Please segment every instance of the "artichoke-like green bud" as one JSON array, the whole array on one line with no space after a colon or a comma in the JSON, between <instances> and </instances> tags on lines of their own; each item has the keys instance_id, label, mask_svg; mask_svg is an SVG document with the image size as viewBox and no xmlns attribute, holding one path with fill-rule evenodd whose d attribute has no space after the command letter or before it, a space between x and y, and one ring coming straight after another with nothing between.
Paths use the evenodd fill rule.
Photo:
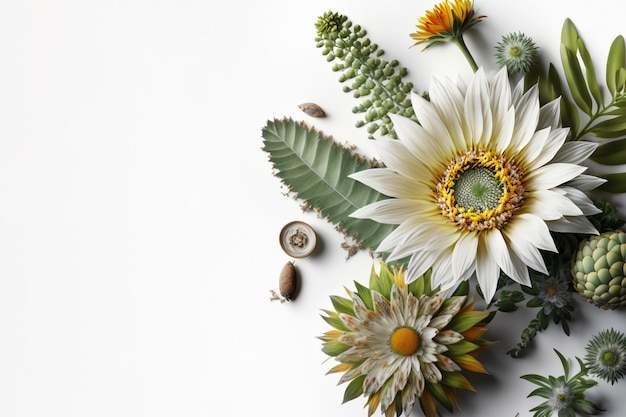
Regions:
<instances>
[{"instance_id":1,"label":"artichoke-like green bud","mask_svg":"<svg viewBox=\"0 0 626 417\"><path fill-rule=\"evenodd\" d=\"M620 230L616 230L603 233L597 236L593 236L580 242L578 249L572 258L571 272L575 290L587 301L603 309L616 309L626 306L626 233Z\"/></svg>"}]
</instances>

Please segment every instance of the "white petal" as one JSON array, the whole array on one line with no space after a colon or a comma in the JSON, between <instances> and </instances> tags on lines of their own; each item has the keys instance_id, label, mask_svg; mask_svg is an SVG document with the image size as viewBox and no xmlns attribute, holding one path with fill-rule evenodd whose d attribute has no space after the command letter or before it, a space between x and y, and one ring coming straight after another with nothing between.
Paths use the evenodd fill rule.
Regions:
<instances>
[{"instance_id":1,"label":"white petal","mask_svg":"<svg viewBox=\"0 0 626 417\"><path fill-rule=\"evenodd\" d=\"M597 235L598 233L597 229L592 225L586 217L582 216L577 216L573 217L564 217L560 219L553 221L548 222L547 225L551 231L563 233L573 233L592 234Z\"/></svg>"},{"instance_id":2,"label":"white petal","mask_svg":"<svg viewBox=\"0 0 626 417\"><path fill-rule=\"evenodd\" d=\"M423 158L425 163L432 169L429 164L435 164L435 168L441 161L447 161L450 157L448 149L448 143L442 146L437 137L433 138L426 129L407 118L393 114L389 114L399 138L411 153L418 158ZM420 106L432 106L427 101L415 93L411 93L414 110L417 112ZM428 159L423 157L428 155Z\"/></svg>"},{"instance_id":3,"label":"white petal","mask_svg":"<svg viewBox=\"0 0 626 417\"><path fill-rule=\"evenodd\" d=\"M511 92L508 74L506 68L502 68L490 81L490 106L492 111L493 123L493 137L496 141L496 148L497 152L502 153L508 148L511 140L515 123L515 114L514 109L511 105Z\"/></svg>"},{"instance_id":4,"label":"white petal","mask_svg":"<svg viewBox=\"0 0 626 417\"><path fill-rule=\"evenodd\" d=\"M415 200L392 198L375 202L358 209L349 216L359 218L369 218L379 223L388 224L399 224L404 221L410 216L420 216L428 211L429 207L423 207L424 205Z\"/></svg>"},{"instance_id":5,"label":"white petal","mask_svg":"<svg viewBox=\"0 0 626 417\"><path fill-rule=\"evenodd\" d=\"M479 239L478 252L476 262L476 277L483 294L485 300L488 304L492 299L496 291L500 273L500 269L497 263L490 255L486 241L486 234L481 234Z\"/></svg>"},{"instance_id":6,"label":"white petal","mask_svg":"<svg viewBox=\"0 0 626 417\"><path fill-rule=\"evenodd\" d=\"M461 236L457 241L452 254L452 260L453 274L456 276L461 276L468 269L473 266L476 256L478 244L478 235L474 232L466 232L461 234Z\"/></svg>"},{"instance_id":7,"label":"white petal","mask_svg":"<svg viewBox=\"0 0 626 417\"><path fill-rule=\"evenodd\" d=\"M527 202L530 211L544 220L556 220L565 215L572 216L583 215L582 210L567 197L564 194L564 192L557 192L558 188L553 190L539 190L527 194L532 195L532 200Z\"/></svg>"},{"instance_id":8,"label":"white petal","mask_svg":"<svg viewBox=\"0 0 626 417\"><path fill-rule=\"evenodd\" d=\"M529 162L528 167L530 170L535 169L548 163L557 153L563 145L567 137L567 129L556 129L549 132L543 147L538 154L536 154L534 158L527 160Z\"/></svg>"},{"instance_id":9,"label":"white petal","mask_svg":"<svg viewBox=\"0 0 626 417\"><path fill-rule=\"evenodd\" d=\"M454 147L457 150L467 149L469 146L467 139L469 135L463 131L463 108L464 98L462 92L453 83L449 82L443 83L436 79L431 84L430 90L431 102L436 109L440 119L445 115L448 121L445 125L448 131Z\"/></svg>"},{"instance_id":10,"label":"white petal","mask_svg":"<svg viewBox=\"0 0 626 417\"><path fill-rule=\"evenodd\" d=\"M414 198L416 195L416 189L419 190L419 185L407 178L388 168L373 168L359 171L349 175L349 177L366 185L387 196L399 198Z\"/></svg>"},{"instance_id":11,"label":"white petal","mask_svg":"<svg viewBox=\"0 0 626 417\"><path fill-rule=\"evenodd\" d=\"M500 268L504 273L515 281L519 282L524 280L524 275L523 271L518 271L516 266L512 260L510 255L508 246L499 229L493 229L488 232L484 232L486 247L489 254L496 262Z\"/></svg>"},{"instance_id":12,"label":"white petal","mask_svg":"<svg viewBox=\"0 0 626 417\"><path fill-rule=\"evenodd\" d=\"M538 90L535 84L523 95L519 99L515 106L516 112L516 119L515 128L511 142L511 147L513 151L523 149L532 137L537 127L539 116L539 105Z\"/></svg>"},{"instance_id":13,"label":"white petal","mask_svg":"<svg viewBox=\"0 0 626 417\"><path fill-rule=\"evenodd\" d=\"M582 191L590 191L598 187L603 184L608 180L590 175L585 174L581 174L575 178L565 184L569 186L573 187Z\"/></svg>"},{"instance_id":14,"label":"white petal","mask_svg":"<svg viewBox=\"0 0 626 417\"><path fill-rule=\"evenodd\" d=\"M489 100L489 93L488 84L484 72L481 67L471 80L466 93L464 107L467 126L467 130L471 136L471 143L480 148L485 148L491 138L492 130L492 117Z\"/></svg>"},{"instance_id":15,"label":"white petal","mask_svg":"<svg viewBox=\"0 0 626 417\"><path fill-rule=\"evenodd\" d=\"M424 175L425 168L421 160L408 151L405 145L402 141L383 137L374 141L374 147L379 156L384 162L386 167L404 176L414 180L421 180Z\"/></svg>"},{"instance_id":16,"label":"white petal","mask_svg":"<svg viewBox=\"0 0 626 417\"><path fill-rule=\"evenodd\" d=\"M564 163L552 163L554 164L545 165L530 172L527 176L527 183L531 183L532 190L547 189L556 187L574 178L578 175L584 172L587 168L579 165Z\"/></svg>"},{"instance_id":17,"label":"white petal","mask_svg":"<svg viewBox=\"0 0 626 417\"><path fill-rule=\"evenodd\" d=\"M566 192L566 196L575 204L581 209L583 214L586 216L597 214L602 211L597 207L595 205L584 192L579 189L572 187L568 186L559 187Z\"/></svg>"},{"instance_id":18,"label":"white petal","mask_svg":"<svg viewBox=\"0 0 626 417\"><path fill-rule=\"evenodd\" d=\"M547 103L540 108L540 111L537 129L542 129L548 127L555 129L561 127L560 110L560 98L558 98L548 103Z\"/></svg>"},{"instance_id":19,"label":"white petal","mask_svg":"<svg viewBox=\"0 0 626 417\"><path fill-rule=\"evenodd\" d=\"M433 103L428 101L414 93L412 94L412 102L417 118L424 129L434 141L438 143L443 151L450 154L455 152L455 145L446 127L448 125L452 125L459 122L452 114L439 114Z\"/></svg>"},{"instance_id":20,"label":"white petal","mask_svg":"<svg viewBox=\"0 0 626 417\"><path fill-rule=\"evenodd\" d=\"M550 130L546 128L542 130L536 131L533 135L531 139L525 147L518 153L519 157L525 164L529 168L533 168L544 164L535 164L534 162L543 151L547 141L550 135Z\"/></svg>"},{"instance_id":21,"label":"white petal","mask_svg":"<svg viewBox=\"0 0 626 417\"><path fill-rule=\"evenodd\" d=\"M564 144L554 157L552 161L553 163L562 162L578 164L586 160L595 150L599 145L596 143L585 141L569 141Z\"/></svg>"},{"instance_id":22,"label":"white petal","mask_svg":"<svg viewBox=\"0 0 626 417\"><path fill-rule=\"evenodd\" d=\"M509 240L513 244L518 240L526 240L532 243L534 247L543 250L557 252L554 241L549 231L547 223L534 214L528 213L519 213L514 216L504 229Z\"/></svg>"},{"instance_id":23,"label":"white petal","mask_svg":"<svg viewBox=\"0 0 626 417\"><path fill-rule=\"evenodd\" d=\"M516 256L529 267L536 271L540 272L547 275L549 274L542 256L539 250L533 242L515 233L510 233L508 225L505 233L507 236L512 235L516 235L509 238L509 245L514 255Z\"/></svg>"}]
</instances>

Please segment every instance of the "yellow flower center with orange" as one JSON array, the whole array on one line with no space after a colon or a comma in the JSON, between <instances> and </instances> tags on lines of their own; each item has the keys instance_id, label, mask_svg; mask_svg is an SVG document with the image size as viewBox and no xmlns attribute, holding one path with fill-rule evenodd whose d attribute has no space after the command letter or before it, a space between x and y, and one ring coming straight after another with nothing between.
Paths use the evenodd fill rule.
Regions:
<instances>
[{"instance_id":1,"label":"yellow flower center with orange","mask_svg":"<svg viewBox=\"0 0 626 417\"><path fill-rule=\"evenodd\" d=\"M440 177L435 189L436 200L443 216L447 218L462 230L467 231L480 231L496 228L501 229L506 225L523 201L524 188L522 183L523 173L521 166L513 159L489 151L471 150L453 159Z\"/></svg>"},{"instance_id":2,"label":"yellow flower center with orange","mask_svg":"<svg viewBox=\"0 0 626 417\"><path fill-rule=\"evenodd\" d=\"M400 355L407 356L414 354L417 350L419 346L420 340L418 332L415 329L407 327L399 327L392 332L389 343L393 351Z\"/></svg>"},{"instance_id":3,"label":"yellow flower center with orange","mask_svg":"<svg viewBox=\"0 0 626 417\"><path fill-rule=\"evenodd\" d=\"M548 296L553 297L557 294L557 289L555 285L551 285L547 287L545 291Z\"/></svg>"}]
</instances>

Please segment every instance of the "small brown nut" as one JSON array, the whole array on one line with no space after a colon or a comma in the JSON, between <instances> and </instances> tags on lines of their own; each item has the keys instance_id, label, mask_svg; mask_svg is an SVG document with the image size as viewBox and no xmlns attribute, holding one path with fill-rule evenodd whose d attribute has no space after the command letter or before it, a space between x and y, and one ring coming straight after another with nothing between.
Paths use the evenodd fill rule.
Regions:
<instances>
[{"instance_id":1,"label":"small brown nut","mask_svg":"<svg viewBox=\"0 0 626 417\"><path fill-rule=\"evenodd\" d=\"M298 283L296 270L293 263L289 261L283 267L280 274L279 283L279 291L281 295L284 299L288 301L292 300L295 296L297 288Z\"/></svg>"},{"instance_id":2,"label":"small brown nut","mask_svg":"<svg viewBox=\"0 0 626 417\"><path fill-rule=\"evenodd\" d=\"M308 103L303 103L297 106L304 112L304 113L312 117L325 117L326 115L325 111L318 105L314 103L306 102Z\"/></svg>"}]
</instances>

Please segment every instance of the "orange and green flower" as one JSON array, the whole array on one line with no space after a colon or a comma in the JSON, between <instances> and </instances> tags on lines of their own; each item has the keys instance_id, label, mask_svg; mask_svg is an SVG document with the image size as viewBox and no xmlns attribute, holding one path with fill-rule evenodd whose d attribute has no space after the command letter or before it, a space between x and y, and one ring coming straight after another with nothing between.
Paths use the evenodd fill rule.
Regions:
<instances>
[{"instance_id":1,"label":"orange and green flower","mask_svg":"<svg viewBox=\"0 0 626 417\"><path fill-rule=\"evenodd\" d=\"M445 0L437 5L418 20L417 30L409 36L416 41L413 46L425 44L424 50L436 44L450 41L456 44L462 51L472 67L476 71L477 65L468 50L463 39L463 33L481 21L486 16L482 15L477 15L474 8L473 0Z\"/></svg>"},{"instance_id":2,"label":"orange and green flower","mask_svg":"<svg viewBox=\"0 0 626 417\"><path fill-rule=\"evenodd\" d=\"M488 311L474 310L474 303L467 298L469 286L465 282L449 297L439 290L431 288L429 272L409 284L405 281L402 267L391 267L381 262L379 274L373 267L368 287L355 282L356 292L346 289L348 297L330 296L334 310L325 310L324 320L334 328L319 338L323 341L323 351L339 363L328 373L342 373L339 383L348 383L344 395L344 403L362 396L367 398L368 417L372 415L378 407L386 417L409 415L417 401L427 417L436 417L438 403L450 411L456 408L456 389L475 390L465 375L466 372L488 373L477 359L478 353L492 343L482 338L492 314Z\"/></svg>"}]
</instances>

